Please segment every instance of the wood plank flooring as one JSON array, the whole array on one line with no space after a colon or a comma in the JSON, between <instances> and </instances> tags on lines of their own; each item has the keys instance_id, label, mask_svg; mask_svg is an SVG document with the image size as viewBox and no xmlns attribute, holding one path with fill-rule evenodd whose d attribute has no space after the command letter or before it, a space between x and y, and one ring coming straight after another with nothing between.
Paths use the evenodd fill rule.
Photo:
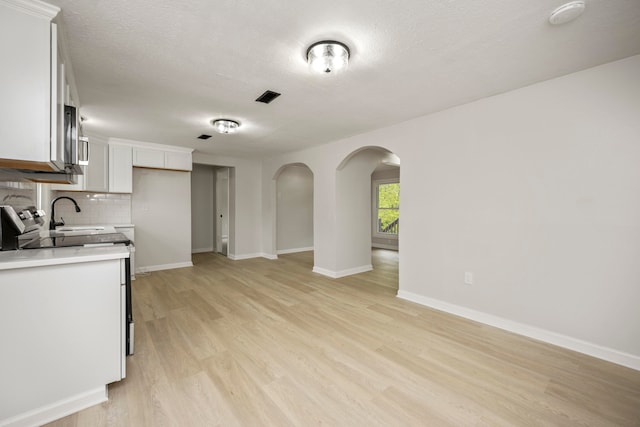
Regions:
<instances>
[{"instance_id":1,"label":"wood plank flooring","mask_svg":"<svg viewBox=\"0 0 640 427\"><path fill-rule=\"evenodd\" d=\"M194 268L154 272L133 282L136 327L136 354L127 359L127 379L109 386L109 401L56 421L51 426L527 426L640 426L640 372L539 342L397 299L397 253L378 249L374 253L374 271L336 280L311 273L313 253L282 255L279 260L255 259L235 262L214 253L194 255Z\"/></svg>"}]
</instances>

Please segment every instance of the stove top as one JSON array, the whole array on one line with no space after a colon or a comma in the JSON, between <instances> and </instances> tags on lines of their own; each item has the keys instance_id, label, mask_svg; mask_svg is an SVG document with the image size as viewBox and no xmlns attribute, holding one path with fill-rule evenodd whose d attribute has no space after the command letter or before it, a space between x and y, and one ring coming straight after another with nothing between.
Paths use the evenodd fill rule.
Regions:
<instances>
[{"instance_id":1,"label":"stove top","mask_svg":"<svg viewBox=\"0 0 640 427\"><path fill-rule=\"evenodd\" d=\"M117 244L130 244L130 240L122 233L106 233L104 234L95 234L47 237L41 237L33 240L21 246L22 249L35 249L61 247L86 246L97 246Z\"/></svg>"}]
</instances>

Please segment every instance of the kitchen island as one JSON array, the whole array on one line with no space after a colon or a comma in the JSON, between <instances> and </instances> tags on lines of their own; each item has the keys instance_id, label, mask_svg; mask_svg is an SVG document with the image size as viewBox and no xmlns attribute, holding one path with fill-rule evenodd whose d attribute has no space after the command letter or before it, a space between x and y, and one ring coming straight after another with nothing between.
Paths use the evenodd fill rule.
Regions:
<instances>
[{"instance_id":1,"label":"kitchen island","mask_svg":"<svg viewBox=\"0 0 640 427\"><path fill-rule=\"evenodd\" d=\"M125 375L126 320L125 261L130 255L124 244L102 247L72 247L0 252L0 357L0 426L26 426L39 425L107 400L107 384L121 380Z\"/></svg>"}]
</instances>

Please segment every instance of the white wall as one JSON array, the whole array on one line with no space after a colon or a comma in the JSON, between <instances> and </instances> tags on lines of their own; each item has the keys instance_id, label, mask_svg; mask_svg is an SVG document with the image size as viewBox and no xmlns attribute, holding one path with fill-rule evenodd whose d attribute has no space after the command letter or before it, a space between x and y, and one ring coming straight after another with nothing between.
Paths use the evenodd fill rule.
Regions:
<instances>
[{"instance_id":1,"label":"white wall","mask_svg":"<svg viewBox=\"0 0 640 427\"><path fill-rule=\"evenodd\" d=\"M192 221L191 234L192 253L205 252L211 252L214 250L215 238L215 199L214 195L215 191L215 168L211 166L205 165L194 164L191 176L191 219Z\"/></svg>"},{"instance_id":2,"label":"white wall","mask_svg":"<svg viewBox=\"0 0 640 427\"><path fill-rule=\"evenodd\" d=\"M248 258L263 255L261 248L261 230L263 219L261 215L262 208L261 201L261 176L262 168L260 160L254 159L247 159L208 155L200 153L194 153L193 162L202 164L231 167L230 173L229 204L230 215L229 222L229 258L234 259Z\"/></svg>"},{"instance_id":3,"label":"white wall","mask_svg":"<svg viewBox=\"0 0 640 427\"><path fill-rule=\"evenodd\" d=\"M187 266L191 266L191 192L190 188L191 180L189 172L183 172L164 170L133 168L132 220L135 225L136 270L140 272Z\"/></svg>"},{"instance_id":4,"label":"white wall","mask_svg":"<svg viewBox=\"0 0 640 427\"><path fill-rule=\"evenodd\" d=\"M314 264L314 269L318 271L336 271L335 256L332 252L335 247L335 215L336 209L335 186L336 178L335 169L327 168L325 164L331 163L332 158L314 157L314 153L324 156L324 152L316 149L287 154L273 158L263 159L262 166L261 186L262 217L261 226L262 250L264 256L271 258L277 258L276 239L276 179L279 172L284 166L295 164L303 164L311 170L314 178L313 205Z\"/></svg>"},{"instance_id":5,"label":"white wall","mask_svg":"<svg viewBox=\"0 0 640 427\"><path fill-rule=\"evenodd\" d=\"M640 167L640 57L635 57L446 111L421 120L420 132L411 132L409 138L423 143L411 146L411 155L402 155L403 225L410 232L402 234L401 249L410 259L402 258L401 274L414 280L402 280L400 290L519 322L640 357L640 312L635 304L640 298L640 262ZM471 287L462 284L465 271L474 272L475 282ZM418 250L423 260L413 259Z\"/></svg>"},{"instance_id":6,"label":"white wall","mask_svg":"<svg viewBox=\"0 0 640 427\"><path fill-rule=\"evenodd\" d=\"M364 146L382 146L397 154L401 158L402 206L402 227L400 231L400 295L414 300L640 369L640 285L640 119L640 56L635 56L389 127L322 146L265 160L263 164L263 226L270 225L272 189L268 180L282 164L298 162L307 163L315 175L315 264L329 271L337 271L330 254L336 250L335 225L336 167L348 154ZM265 227L262 232L264 252L272 251L271 230ZM462 282L467 271L475 276L471 287ZM318 206L326 209L320 216Z\"/></svg>"},{"instance_id":7,"label":"white wall","mask_svg":"<svg viewBox=\"0 0 640 427\"><path fill-rule=\"evenodd\" d=\"M371 261L371 238L372 234L371 219L371 175L373 171L380 163L386 154L380 150L366 149L356 154L336 171L336 190L337 204L336 217L337 221L336 228L336 275L340 276L354 272L368 271L372 268Z\"/></svg>"},{"instance_id":8,"label":"white wall","mask_svg":"<svg viewBox=\"0 0 640 427\"><path fill-rule=\"evenodd\" d=\"M283 253L307 250L313 247L313 175L307 167L291 165L283 169L279 174L277 180L277 247L278 253Z\"/></svg>"}]
</instances>

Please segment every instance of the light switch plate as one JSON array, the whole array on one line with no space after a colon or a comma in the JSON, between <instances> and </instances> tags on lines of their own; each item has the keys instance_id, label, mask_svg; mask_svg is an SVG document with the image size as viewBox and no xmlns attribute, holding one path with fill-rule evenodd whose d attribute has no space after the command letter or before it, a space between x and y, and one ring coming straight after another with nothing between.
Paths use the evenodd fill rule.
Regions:
<instances>
[{"instance_id":1,"label":"light switch plate","mask_svg":"<svg viewBox=\"0 0 640 427\"><path fill-rule=\"evenodd\" d=\"M473 282L473 276L471 272L465 272L464 279L464 283L468 285L471 285Z\"/></svg>"}]
</instances>

